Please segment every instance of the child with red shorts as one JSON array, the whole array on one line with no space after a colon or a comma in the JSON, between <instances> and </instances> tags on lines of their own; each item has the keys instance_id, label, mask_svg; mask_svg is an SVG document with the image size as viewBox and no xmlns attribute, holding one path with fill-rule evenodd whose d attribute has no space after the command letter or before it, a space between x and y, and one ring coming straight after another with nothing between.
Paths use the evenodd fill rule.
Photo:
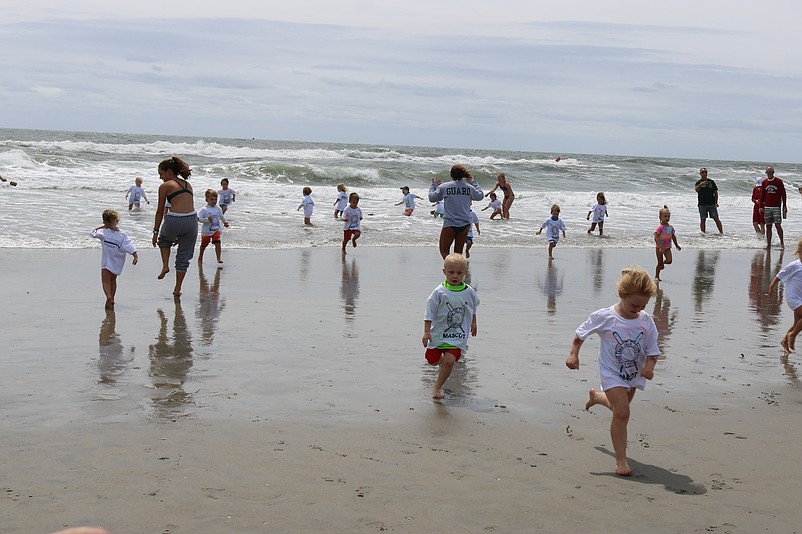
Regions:
<instances>
[{"instance_id":1,"label":"child with red shorts","mask_svg":"<svg viewBox=\"0 0 802 534\"><path fill-rule=\"evenodd\" d=\"M361 236L361 230L362 210L358 208L359 196L355 191L349 194L349 205L342 211L343 229L342 254L347 254L346 249L346 245L350 239L353 247L357 246L356 240Z\"/></svg>"},{"instance_id":2,"label":"child with red shorts","mask_svg":"<svg viewBox=\"0 0 802 534\"><path fill-rule=\"evenodd\" d=\"M421 343L426 347L425 358L430 365L439 365L440 369L433 390L432 398L438 399L445 398L442 388L452 371L455 364L467 347L468 334L475 337L477 332L476 310L479 304L479 298L473 289L464 282L468 269L468 261L462 254L452 253L445 257L443 272L447 279L436 287L428 299L424 319L424 331Z\"/></svg>"},{"instance_id":3,"label":"child with red shorts","mask_svg":"<svg viewBox=\"0 0 802 534\"><path fill-rule=\"evenodd\" d=\"M214 244L218 264L223 264L221 257L221 221L225 227L229 227L229 223L225 220L222 208L217 205L218 199L218 193L212 189L207 189L205 193L205 197L207 204L198 213L198 220L203 224L201 232L201 244L199 252L198 262L202 263L204 252L210 242Z\"/></svg>"}]
</instances>

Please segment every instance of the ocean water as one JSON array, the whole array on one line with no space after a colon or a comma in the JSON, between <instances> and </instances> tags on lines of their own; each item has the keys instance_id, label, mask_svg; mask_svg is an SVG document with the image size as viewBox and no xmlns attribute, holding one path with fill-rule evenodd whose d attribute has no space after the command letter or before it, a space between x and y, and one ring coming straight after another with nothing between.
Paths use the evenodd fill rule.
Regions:
<instances>
[{"instance_id":1,"label":"ocean water","mask_svg":"<svg viewBox=\"0 0 802 534\"><path fill-rule=\"evenodd\" d=\"M204 206L203 191L208 188L219 189L220 179L228 178L238 197L227 216L232 226L223 233L224 247L265 249L340 245L342 224L333 218L336 184L341 182L360 195L364 215L362 246L434 246L442 223L430 215L431 203L419 200L413 217L404 217L400 187L406 185L424 199L433 176L447 177L451 166L459 162L470 169L485 192L493 187L498 172L505 172L516 194L509 220L490 221L486 202L473 203L480 217L481 235L475 237L475 247L546 247L545 236L534 236L553 203L558 203L568 230L559 247L650 248L659 208L668 204L681 246L692 248L738 249L763 247L751 226L751 190L767 164L773 164L788 188L789 216L784 226L789 245L798 238L802 227L802 200L796 188L802 181L802 165L771 162L718 161L627 156L366 145L31 130L0 129L0 175L19 183L18 187L0 186L0 247L35 248L85 248L98 246L86 233L101 224L100 213L110 207L121 213L121 226L140 247L150 246L158 178L157 163L174 154L190 163L197 210ZM718 236L713 222L708 219L708 234L700 234L694 187L700 166L706 166L719 188L721 218L726 234ZM600 190L604 191L609 205L604 238L588 236L586 216ZM125 193L138 175L152 203L129 213ZM302 213L297 211L304 186L311 186L315 203L314 228L304 228Z\"/></svg>"}]
</instances>

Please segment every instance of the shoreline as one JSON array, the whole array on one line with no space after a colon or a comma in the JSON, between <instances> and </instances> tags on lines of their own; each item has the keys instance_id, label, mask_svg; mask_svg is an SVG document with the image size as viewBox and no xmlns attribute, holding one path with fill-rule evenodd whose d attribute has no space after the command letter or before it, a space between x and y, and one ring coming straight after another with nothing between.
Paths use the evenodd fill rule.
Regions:
<instances>
[{"instance_id":1,"label":"shoreline","mask_svg":"<svg viewBox=\"0 0 802 534\"><path fill-rule=\"evenodd\" d=\"M779 267L793 258L789 251L680 251L646 310L655 317L665 357L658 364L654 380L633 401L628 450L636 476L627 479L613 476L608 412L600 407L584 412L587 390L599 382L594 338L583 347L580 371L568 371L563 364L575 328L593 310L615 303L615 281L621 268L635 263L653 271L653 251L636 249L557 249L550 265L544 249L473 249L470 280L480 296L477 336L446 386L448 397L440 404L429 399L435 372L424 363L420 337L425 299L442 278L440 257L435 249L358 247L342 259L337 249L223 250L224 268L190 266L179 306L170 296L172 275L158 283L157 251L141 250L139 266L128 263L118 281L117 308L110 319L102 308L98 250L0 250L8 352L0 356L7 382L0 394L5 409L0 424L5 492L0 502L5 532L51 532L65 525L98 524L114 533L246 531L375 532L578 530L621 527L619 510L629 509L655 532L791 530L801 517L785 498L801 488L802 471L792 459L797 447L794 430L802 412L798 354L783 356L777 343L793 315L778 295L769 298L764 292Z\"/></svg>"}]
</instances>

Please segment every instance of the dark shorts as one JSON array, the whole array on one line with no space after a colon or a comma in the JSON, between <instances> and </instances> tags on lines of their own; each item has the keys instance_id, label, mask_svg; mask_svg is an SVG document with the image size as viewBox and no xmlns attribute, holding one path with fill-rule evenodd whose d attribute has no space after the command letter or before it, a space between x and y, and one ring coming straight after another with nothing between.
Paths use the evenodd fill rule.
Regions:
<instances>
[{"instance_id":1,"label":"dark shorts","mask_svg":"<svg viewBox=\"0 0 802 534\"><path fill-rule=\"evenodd\" d=\"M344 241L346 241L350 239L352 239L352 237L358 237L362 234L360 230L352 229L348 229L350 230L344 230Z\"/></svg>"},{"instance_id":2,"label":"dark shorts","mask_svg":"<svg viewBox=\"0 0 802 534\"><path fill-rule=\"evenodd\" d=\"M430 365L438 365L443 354L446 353L452 353L455 357L455 361L459 361L461 354L461 350L457 348L427 348L425 352L425 356L427 361Z\"/></svg>"},{"instance_id":3,"label":"dark shorts","mask_svg":"<svg viewBox=\"0 0 802 534\"><path fill-rule=\"evenodd\" d=\"M455 236L463 233L468 231L470 224L462 226L457 226L447 227L449 228L453 231Z\"/></svg>"},{"instance_id":4,"label":"dark shorts","mask_svg":"<svg viewBox=\"0 0 802 534\"><path fill-rule=\"evenodd\" d=\"M700 218L703 220L709 217L717 221L719 217L718 215L717 208L713 205L700 205L698 207Z\"/></svg>"}]
</instances>

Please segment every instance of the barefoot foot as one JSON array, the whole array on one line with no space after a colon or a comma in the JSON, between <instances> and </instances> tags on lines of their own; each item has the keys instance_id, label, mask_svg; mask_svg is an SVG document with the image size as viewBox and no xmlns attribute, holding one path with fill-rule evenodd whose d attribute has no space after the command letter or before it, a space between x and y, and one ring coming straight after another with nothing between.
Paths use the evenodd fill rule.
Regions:
<instances>
[{"instance_id":1,"label":"barefoot foot","mask_svg":"<svg viewBox=\"0 0 802 534\"><path fill-rule=\"evenodd\" d=\"M589 398L585 406L585 411L589 411L590 408L596 404L596 392L595 388L590 388L589 393Z\"/></svg>"},{"instance_id":2,"label":"barefoot foot","mask_svg":"<svg viewBox=\"0 0 802 534\"><path fill-rule=\"evenodd\" d=\"M632 469L628 465L627 460L618 461L617 459L616 464L616 474L622 476L632 476Z\"/></svg>"},{"instance_id":3,"label":"barefoot foot","mask_svg":"<svg viewBox=\"0 0 802 534\"><path fill-rule=\"evenodd\" d=\"M779 343L781 347L782 347L786 354L792 352L793 350L790 346L787 339L787 336L781 339Z\"/></svg>"},{"instance_id":4,"label":"barefoot foot","mask_svg":"<svg viewBox=\"0 0 802 534\"><path fill-rule=\"evenodd\" d=\"M163 268L159 275L158 274L157 279L161 280L162 279L166 276L167 273L169 273L169 268Z\"/></svg>"},{"instance_id":5,"label":"barefoot foot","mask_svg":"<svg viewBox=\"0 0 802 534\"><path fill-rule=\"evenodd\" d=\"M437 388L436 387L433 391L432 398L435 399L441 399L445 397L441 389Z\"/></svg>"}]
</instances>

